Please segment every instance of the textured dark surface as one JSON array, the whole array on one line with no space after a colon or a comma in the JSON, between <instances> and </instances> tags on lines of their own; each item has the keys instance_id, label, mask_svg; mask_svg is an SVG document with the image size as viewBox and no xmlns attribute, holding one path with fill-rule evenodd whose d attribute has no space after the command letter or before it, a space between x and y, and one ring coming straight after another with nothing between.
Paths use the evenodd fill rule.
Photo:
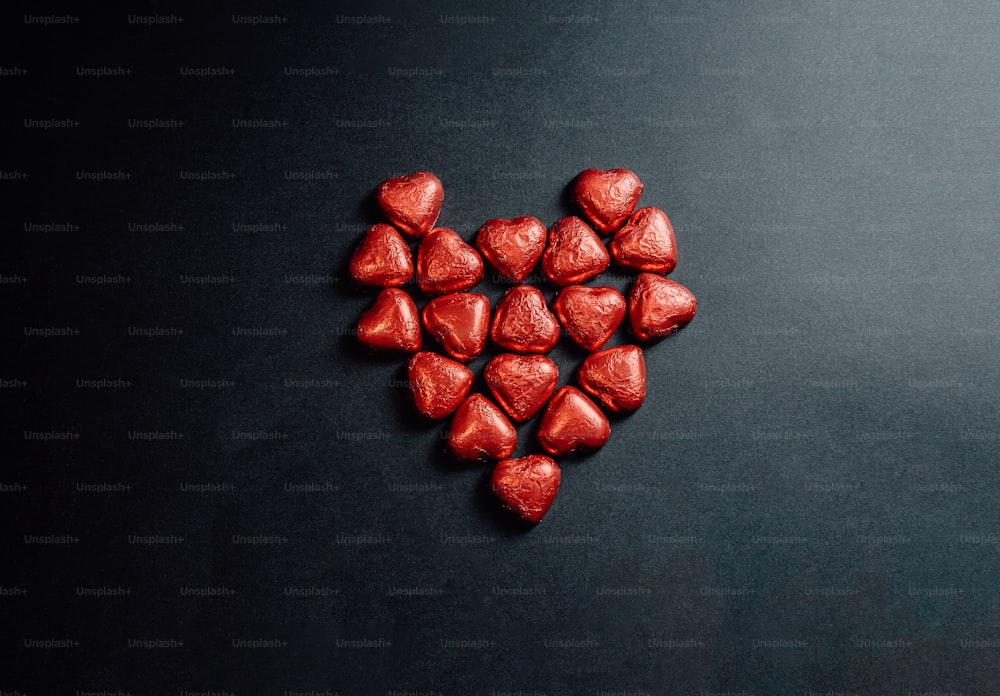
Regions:
<instances>
[{"instance_id":1,"label":"textured dark surface","mask_svg":"<svg viewBox=\"0 0 1000 696\"><path fill-rule=\"evenodd\" d=\"M0 691L45 694L122 690L134 694L216 693L691 694L710 692L993 693L1000 682L998 307L999 10L983 2L695 2L667 5L620 2L510 8L493 4L475 16L457 2L281 10L276 25L235 24L229 10L148 8L137 14L184 17L174 24L131 25L128 10L88 10L68 25L43 26L5 10L21 39L2 47L4 252L0 259L5 419L0 504L7 520L0 550ZM697 294L700 312L690 327L647 351L648 397L642 410L613 424L609 444L591 457L563 461L562 488L543 524L527 532L498 513L487 488L487 468L456 466L440 454L442 428L418 424L408 401L402 361L365 357L350 330L371 299L344 283L348 256L375 214L373 188L387 177L426 167L445 183L442 222L468 239L486 218L535 215L548 225L567 212L565 186L587 167L634 169L646 186L640 205L663 207L675 226L680 256L673 277ZM562 343L553 353L567 382L582 353ZM178 128L131 128L129 119L176 119ZM88 78L77 69L122 66L130 75ZM229 76L185 77L182 68L235 69ZM275 119L279 128L234 127L234 119ZM78 175L124 171L130 178L96 183ZM79 126L44 128L24 119L71 119ZM230 172L222 181L191 180L185 172ZM529 451L532 423L520 427L519 453ZM85 380L123 380L128 385L97 390ZM489 281L476 288L496 300L504 286ZM287 75L286 68L319 68L326 76ZM325 172L326 180L300 181L289 172ZM239 8L243 16L275 14L274 7ZM119 597L86 597L96 587L122 591ZM28 335L51 327L79 332L61 336ZM183 643L172 647L129 647L150 640ZM183 435L150 442L144 432ZM156 535L178 543L135 543ZM135 328L176 334L141 337ZM50 534L72 543L36 543Z\"/></svg>"}]
</instances>

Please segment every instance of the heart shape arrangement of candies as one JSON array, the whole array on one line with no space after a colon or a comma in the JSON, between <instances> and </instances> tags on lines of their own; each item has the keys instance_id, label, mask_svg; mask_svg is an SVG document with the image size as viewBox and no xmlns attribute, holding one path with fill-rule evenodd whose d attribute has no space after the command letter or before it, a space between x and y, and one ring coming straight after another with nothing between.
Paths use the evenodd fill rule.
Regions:
<instances>
[{"instance_id":1,"label":"heart shape arrangement of candies","mask_svg":"<svg viewBox=\"0 0 1000 696\"><path fill-rule=\"evenodd\" d=\"M696 314L696 299L686 287L665 277L677 264L677 252L673 228L665 212L655 207L636 208L644 186L628 169L585 170L575 178L572 191L581 216L563 217L548 229L534 216L487 220L479 230L473 247L451 229L436 226L445 193L438 177L425 170L382 181L377 190L378 202L388 221L371 226L350 259L350 274L359 286L379 290L373 305L359 317L357 339L373 351L409 354L408 381L416 410L432 422L452 417L446 448L459 460L496 462L491 477L492 490L503 505L530 523L538 523L550 508L560 485L561 471L554 457L601 448L611 435L607 414L628 414L641 407L647 390L644 352L636 343L603 348L624 320L637 343L648 344L687 324ZM558 387L558 366L546 356L564 334L589 353L576 372L576 385ZM489 298L470 291L484 278L484 260L514 285L491 310ZM522 423L541 413L536 440L542 453L511 459L518 435L511 421ZM637 274L626 299L615 287L585 286L613 263ZM470 392L475 378L466 364L481 355L489 339L504 351L487 362L482 375L492 397ZM559 289L550 309L541 290L523 282L539 264L544 278ZM431 298L419 312L413 298L401 288L415 278L420 291ZM424 331L432 338L441 352L424 351ZM407 238L418 241L415 265ZM606 246L599 235L612 237Z\"/></svg>"}]
</instances>

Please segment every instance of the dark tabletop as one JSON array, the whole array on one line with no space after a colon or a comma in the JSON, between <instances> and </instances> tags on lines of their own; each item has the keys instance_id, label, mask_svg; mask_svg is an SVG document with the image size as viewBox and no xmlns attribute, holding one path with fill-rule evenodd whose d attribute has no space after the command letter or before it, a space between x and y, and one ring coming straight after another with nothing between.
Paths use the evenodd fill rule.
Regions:
<instances>
[{"instance_id":1,"label":"dark tabletop","mask_svg":"<svg viewBox=\"0 0 1000 696\"><path fill-rule=\"evenodd\" d=\"M1000 8L969 2L693 2L664 4L616 1L576 4L383 3L288 9L257 3L237 8L33 9L4 11L20 38L3 46L2 254L4 447L0 504L6 518L0 555L0 693L261 694L810 694L993 693L1000 682L998 308ZM440 222L470 240L486 218L536 215L547 225L572 212L566 186L589 167L633 169L646 185L641 203L665 209L674 224L681 258L671 277L694 291L700 305L691 326L647 349L648 397L638 413L613 422L610 442L592 456L563 458L562 488L543 523L529 531L499 510L488 488L488 465L458 465L442 453L444 425L426 425L413 414L403 359L372 358L357 346L354 325L373 297L350 286L346 262L368 224L382 220L372 195L380 180L423 168L437 173L446 188ZM552 353L567 384L582 353L562 344ZM518 455L537 450L530 422L519 428ZM479 288L495 302L508 286L489 275ZM613 271L601 281L627 290L628 275Z\"/></svg>"}]
</instances>

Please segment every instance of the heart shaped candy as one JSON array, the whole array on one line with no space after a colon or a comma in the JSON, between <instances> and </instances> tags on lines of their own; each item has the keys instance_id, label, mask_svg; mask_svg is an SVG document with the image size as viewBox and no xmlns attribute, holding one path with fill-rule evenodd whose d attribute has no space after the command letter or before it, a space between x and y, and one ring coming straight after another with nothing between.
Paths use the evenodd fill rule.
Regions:
<instances>
[{"instance_id":1,"label":"heart shaped candy","mask_svg":"<svg viewBox=\"0 0 1000 696\"><path fill-rule=\"evenodd\" d=\"M487 364L484 370L484 378L495 399L514 421L521 422L533 417L546 403L556 388L559 373L556 364L544 355L521 355L505 353L494 357Z\"/></svg>"},{"instance_id":2,"label":"heart shaped candy","mask_svg":"<svg viewBox=\"0 0 1000 696\"><path fill-rule=\"evenodd\" d=\"M350 274L355 281L362 285L374 287L400 287L413 278L414 271L412 255L408 246L397 230L390 225L380 223L371 226L352 256L350 262Z\"/></svg>"},{"instance_id":3,"label":"heart shaped candy","mask_svg":"<svg viewBox=\"0 0 1000 696\"><path fill-rule=\"evenodd\" d=\"M511 219L498 218L489 220L481 226L476 238L476 245L482 255L500 274L516 283L521 283L529 274L540 259L545 247L547 232L545 227L537 217L522 216Z\"/></svg>"},{"instance_id":4,"label":"heart shaped candy","mask_svg":"<svg viewBox=\"0 0 1000 696\"><path fill-rule=\"evenodd\" d=\"M483 350L489 333L490 308L489 299L482 295L473 293L454 293L434 298L429 301L422 311L424 327L441 345L446 353L454 359L463 362L468 362L479 356Z\"/></svg>"},{"instance_id":5,"label":"heart shaped candy","mask_svg":"<svg viewBox=\"0 0 1000 696\"><path fill-rule=\"evenodd\" d=\"M385 288L378 294L372 307L362 314L358 321L357 334L360 342L373 350L382 351L412 353L420 350L422 343L421 331L418 311L410 295L404 291L396 288Z\"/></svg>"},{"instance_id":6,"label":"heart shaped candy","mask_svg":"<svg viewBox=\"0 0 1000 696\"><path fill-rule=\"evenodd\" d=\"M627 222L614 236L609 244L610 253L617 263L623 266L637 270L665 274L673 270L677 262L677 250L673 229L668 217L662 210L654 207L645 207L636 211Z\"/></svg>"},{"instance_id":7,"label":"heart shaped candy","mask_svg":"<svg viewBox=\"0 0 1000 696\"><path fill-rule=\"evenodd\" d=\"M444 195L441 181L429 171L419 171L399 177L386 180L379 185L377 191L378 203L392 224L406 234L415 237L421 237L432 229L440 213Z\"/></svg>"},{"instance_id":8,"label":"heart shaped candy","mask_svg":"<svg viewBox=\"0 0 1000 696\"><path fill-rule=\"evenodd\" d=\"M609 340L618 328L626 314L626 302L619 290L609 287L592 287L577 285L571 285L562 289L553 303L553 310L569 337L583 348L591 352L599 349Z\"/></svg>"},{"instance_id":9,"label":"heart shaped candy","mask_svg":"<svg viewBox=\"0 0 1000 696\"><path fill-rule=\"evenodd\" d=\"M438 227L425 234L418 247L416 270L417 280L421 290L428 294L440 294L465 291L476 285L483 277L484 271L482 259L476 250L465 242L454 230Z\"/></svg>"},{"instance_id":10,"label":"heart shaped candy","mask_svg":"<svg viewBox=\"0 0 1000 696\"><path fill-rule=\"evenodd\" d=\"M419 352L412 356L408 364L408 375L409 385L418 411L430 420L439 420L453 413L469 393L473 380L473 373L466 367L460 363L435 353Z\"/></svg>"},{"instance_id":11,"label":"heart shaped candy","mask_svg":"<svg viewBox=\"0 0 1000 696\"><path fill-rule=\"evenodd\" d=\"M557 344L560 334L559 324L556 318L548 309L541 291L530 285L520 285L509 290L501 299L497 305L490 334L493 341L507 350L523 353L547 353Z\"/></svg>"},{"instance_id":12,"label":"heart shaped candy","mask_svg":"<svg viewBox=\"0 0 1000 696\"><path fill-rule=\"evenodd\" d=\"M598 449L606 443L610 435L610 424L607 418L595 404L577 388L568 385L562 387L553 395L542 417L538 432L538 440L544 450L549 454L555 456Z\"/></svg>"},{"instance_id":13,"label":"heart shaped candy","mask_svg":"<svg viewBox=\"0 0 1000 696\"><path fill-rule=\"evenodd\" d=\"M425 170L382 182L377 198L393 225L372 225L351 257L350 274L359 285L383 289L357 323L359 340L372 349L415 353L408 362L409 383L418 412L435 421L454 413L447 435L447 449L461 461L498 460L491 478L493 489L504 505L531 523L538 523L550 508L560 484L561 472L553 458L538 454L510 460L518 439L514 425L542 413L536 434L541 449L553 457L602 447L611 436L607 414L631 413L642 405L646 392L644 352L634 344L604 348L627 316L630 333L640 342L667 335L692 319L698 306L690 290L664 277L678 262L672 223L663 211L652 207L635 210L644 185L629 169L590 170L579 173L571 191L583 217L560 218L548 232L537 217L494 218L481 225L473 248L451 229L434 227L444 198L440 180ZM560 374L555 363L543 355L559 343L560 323L570 339L589 352L576 374L577 385L556 389ZM484 260L502 276L517 284L501 298L490 323L490 302L484 295L467 292L484 277ZM608 268L613 258L618 266L640 272L626 299L615 288L581 286ZM496 402L481 394L470 394L474 375L464 364L482 354L487 336L508 352L496 356L485 366L484 379ZM559 290L550 310L540 289L524 284L535 267ZM398 289L415 276L423 293L433 296L420 314L410 296ZM448 356L422 351L420 320ZM421 238L415 261L401 233ZM606 247L598 234L615 233Z\"/></svg>"},{"instance_id":14,"label":"heart shaped candy","mask_svg":"<svg viewBox=\"0 0 1000 696\"><path fill-rule=\"evenodd\" d=\"M643 185L637 176L629 169L617 169L607 170L587 169L579 174L574 182L573 196L584 215L600 233L606 234L618 229L632 213L642 193Z\"/></svg>"},{"instance_id":15,"label":"heart shaped candy","mask_svg":"<svg viewBox=\"0 0 1000 696\"><path fill-rule=\"evenodd\" d=\"M694 295L683 285L667 278L649 273L640 273L629 294L628 303L629 328L633 335L641 341L662 338L690 322L696 314L697 304Z\"/></svg>"},{"instance_id":16,"label":"heart shaped candy","mask_svg":"<svg viewBox=\"0 0 1000 696\"><path fill-rule=\"evenodd\" d=\"M561 472L556 462L547 456L536 454L517 459L505 459L497 463L492 473L491 479L492 489L505 506L525 520L534 524L540 522L552 504L560 484Z\"/></svg>"},{"instance_id":17,"label":"heart shaped candy","mask_svg":"<svg viewBox=\"0 0 1000 696\"><path fill-rule=\"evenodd\" d=\"M515 448L517 435L513 426L500 409L483 395L474 393L468 396L455 412L448 435L448 450L461 460L470 461L485 459L499 460L510 456Z\"/></svg>"},{"instance_id":18,"label":"heart shaped candy","mask_svg":"<svg viewBox=\"0 0 1000 696\"><path fill-rule=\"evenodd\" d=\"M602 273L610 264L610 257L604 244L592 229L581 218L570 216L558 220L550 230L548 245L544 251L541 260L541 266L544 274L554 285L561 286L582 283Z\"/></svg>"},{"instance_id":19,"label":"heart shaped candy","mask_svg":"<svg viewBox=\"0 0 1000 696\"><path fill-rule=\"evenodd\" d=\"M583 362L578 373L577 380L583 391L593 397L610 412L615 414L635 411L642 405L646 392L646 372L643 352L638 346L629 344L609 348L591 354Z\"/></svg>"}]
</instances>

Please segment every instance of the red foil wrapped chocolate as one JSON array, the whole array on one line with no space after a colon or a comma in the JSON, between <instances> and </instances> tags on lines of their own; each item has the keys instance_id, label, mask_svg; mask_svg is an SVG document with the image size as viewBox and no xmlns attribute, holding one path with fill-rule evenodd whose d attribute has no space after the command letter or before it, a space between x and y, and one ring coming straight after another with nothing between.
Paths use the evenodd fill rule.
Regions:
<instances>
[{"instance_id":1,"label":"red foil wrapped chocolate","mask_svg":"<svg viewBox=\"0 0 1000 696\"><path fill-rule=\"evenodd\" d=\"M511 219L498 218L489 220L481 226L476 238L476 245L484 258L501 275L515 283L521 283L532 271L540 259L546 245L547 231L543 223L537 218L529 216L522 216Z\"/></svg>"},{"instance_id":2,"label":"red foil wrapped chocolate","mask_svg":"<svg viewBox=\"0 0 1000 696\"><path fill-rule=\"evenodd\" d=\"M551 506L559 488L562 473L557 463L549 457L536 454L517 459L505 459L497 463L492 473L491 479L492 489L504 506L532 524L539 523Z\"/></svg>"},{"instance_id":3,"label":"red foil wrapped chocolate","mask_svg":"<svg viewBox=\"0 0 1000 696\"><path fill-rule=\"evenodd\" d=\"M582 283L595 277L607 269L610 264L610 256L602 241L590 227L578 217L570 216L558 220L550 230L548 244L541 258L541 267L546 278L555 285L560 286Z\"/></svg>"},{"instance_id":4,"label":"red foil wrapped chocolate","mask_svg":"<svg viewBox=\"0 0 1000 696\"><path fill-rule=\"evenodd\" d=\"M429 171L419 171L381 182L377 190L377 201L391 223L405 234L414 237L421 237L432 229L439 216L444 196L443 187L440 180Z\"/></svg>"},{"instance_id":5,"label":"red foil wrapped chocolate","mask_svg":"<svg viewBox=\"0 0 1000 696\"><path fill-rule=\"evenodd\" d=\"M469 393L473 380L473 374L465 365L439 354L425 351L414 354L408 364L408 382L418 411L427 418L433 420L443 419L455 411Z\"/></svg>"},{"instance_id":6,"label":"red foil wrapped chocolate","mask_svg":"<svg viewBox=\"0 0 1000 696\"><path fill-rule=\"evenodd\" d=\"M606 443L610 435L610 423L601 410L583 393L575 387L567 385L561 388L553 395L542 417L537 436L542 448L549 454L555 456L598 449Z\"/></svg>"},{"instance_id":7,"label":"red foil wrapped chocolate","mask_svg":"<svg viewBox=\"0 0 1000 696\"><path fill-rule=\"evenodd\" d=\"M626 315L626 302L621 293L610 287L595 287L573 285L562 288L553 303L553 309L561 324L570 338L584 349L592 352L604 346L617 330Z\"/></svg>"},{"instance_id":8,"label":"red foil wrapped chocolate","mask_svg":"<svg viewBox=\"0 0 1000 696\"><path fill-rule=\"evenodd\" d=\"M638 346L629 344L609 348L593 353L584 360L577 375L577 380L582 390L592 397L608 411L615 414L633 412L642 405L646 392L646 372L643 352Z\"/></svg>"},{"instance_id":9,"label":"red foil wrapped chocolate","mask_svg":"<svg viewBox=\"0 0 1000 696\"><path fill-rule=\"evenodd\" d=\"M511 418L516 422L522 422L532 417L541 410L556 388L559 374L556 364L544 355L521 355L506 353L494 357L487 363L483 374L488 387L496 400Z\"/></svg>"},{"instance_id":10,"label":"red foil wrapped chocolate","mask_svg":"<svg viewBox=\"0 0 1000 696\"><path fill-rule=\"evenodd\" d=\"M500 408L483 395L474 393L468 396L457 409L453 417L447 440L449 451L460 460L473 461L486 459L499 460L510 456L515 448L517 436L515 429Z\"/></svg>"},{"instance_id":11,"label":"red foil wrapped chocolate","mask_svg":"<svg viewBox=\"0 0 1000 696\"><path fill-rule=\"evenodd\" d=\"M648 273L640 273L629 293L628 302L628 315L630 332L639 340L646 341L664 337L690 322L695 315L697 307L696 299L689 289L678 283L665 277Z\"/></svg>"},{"instance_id":12,"label":"red foil wrapped chocolate","mask_svg":"<svg viewBox=\"0 0 1000 696\"><path fill-rule=\"evenodd\" d=\"M616 263L636 270L664 274L673 270L677 262L677 248L673 229L668 217L662 210L652 207L644 207L634 213L625 225L614 236L609 244L609 250Z\"/></svg>"},{"instance_id":13,"label":"red foil wrapped chocolate","mask_svg":"<svg viewBox=\"0 0 1000 696\"><path fill-rule=\"evenodd\" d=\"M479 253L451 229L440 227L432 230L425 235L418 246L416 272L418 284L425 293L433 295L465 291L470 289L482 279L484 272L483 263Z\"/></svg>"},{"instance_id":14,"label":"red foil wrapped chocolate","mask_svg":"<svg viewBox=\"0 0 1000 696\"><path fill-rule=\"evenodd\" d=\"M371 287L400 287L413 278L414 270L412 255L408 245L396 229L389 225L381 223L372 225L353 254L350 263L350 274L357 283Z\"/></svg>"},{"instance_id":15,"label":"red foil wrapped chocolate","mask_svg":"<svg viewBox=\"0 0 1000 696\"><path fill-rule=\"evenodd\" d=\"M423 323L429 334L437 340L447 354L454 359L463 362L468 362L479 356L483 350L489 333L490 307L488 297L475 293L454 293L434 298L429 301L422 311Z\"/></svg>"},{"instance_id":16,"label":"red foil wrapped chocolate","mask_svg":"<svg viewBox=\"0 0 1000 696\"><path fill-rule=\"evenodd\" d=\"M627 169L618 169L606 170L588 169L580 173L576 178L573 188L573 196L584 215L600 233L606 234L619 229L635 208L643 190L643 184L633 172Z\"/></svg>"},{"instance_id":17,"label":"red foil wrapped chocolate","mask_svg":"<svg viewBox=\"0 0 1000 696\"><path fill-rule=\"evenodd\" d=\"M418 311L410 295L404 291L396 288L385 288L378 294L372 307L362 314L358 321L357 332L359 341L366 346L377 351L412 353L421 350L422 338Z\"/></svg>"},{"instance_id":18,"label":"red foil wrapped chocolate","mask_svg":"<svg viewBox=\"0 0 1000 696\"><path fill-rule=\"evenodd\" d=\"M557 318L549 311L541 291L530 285L522 285L511 289L499 301L496 308L490 334L493 341L507 350L522 353L548 353L557 343L560 336L560 330Z\"/></svg>"}]
</instances>

